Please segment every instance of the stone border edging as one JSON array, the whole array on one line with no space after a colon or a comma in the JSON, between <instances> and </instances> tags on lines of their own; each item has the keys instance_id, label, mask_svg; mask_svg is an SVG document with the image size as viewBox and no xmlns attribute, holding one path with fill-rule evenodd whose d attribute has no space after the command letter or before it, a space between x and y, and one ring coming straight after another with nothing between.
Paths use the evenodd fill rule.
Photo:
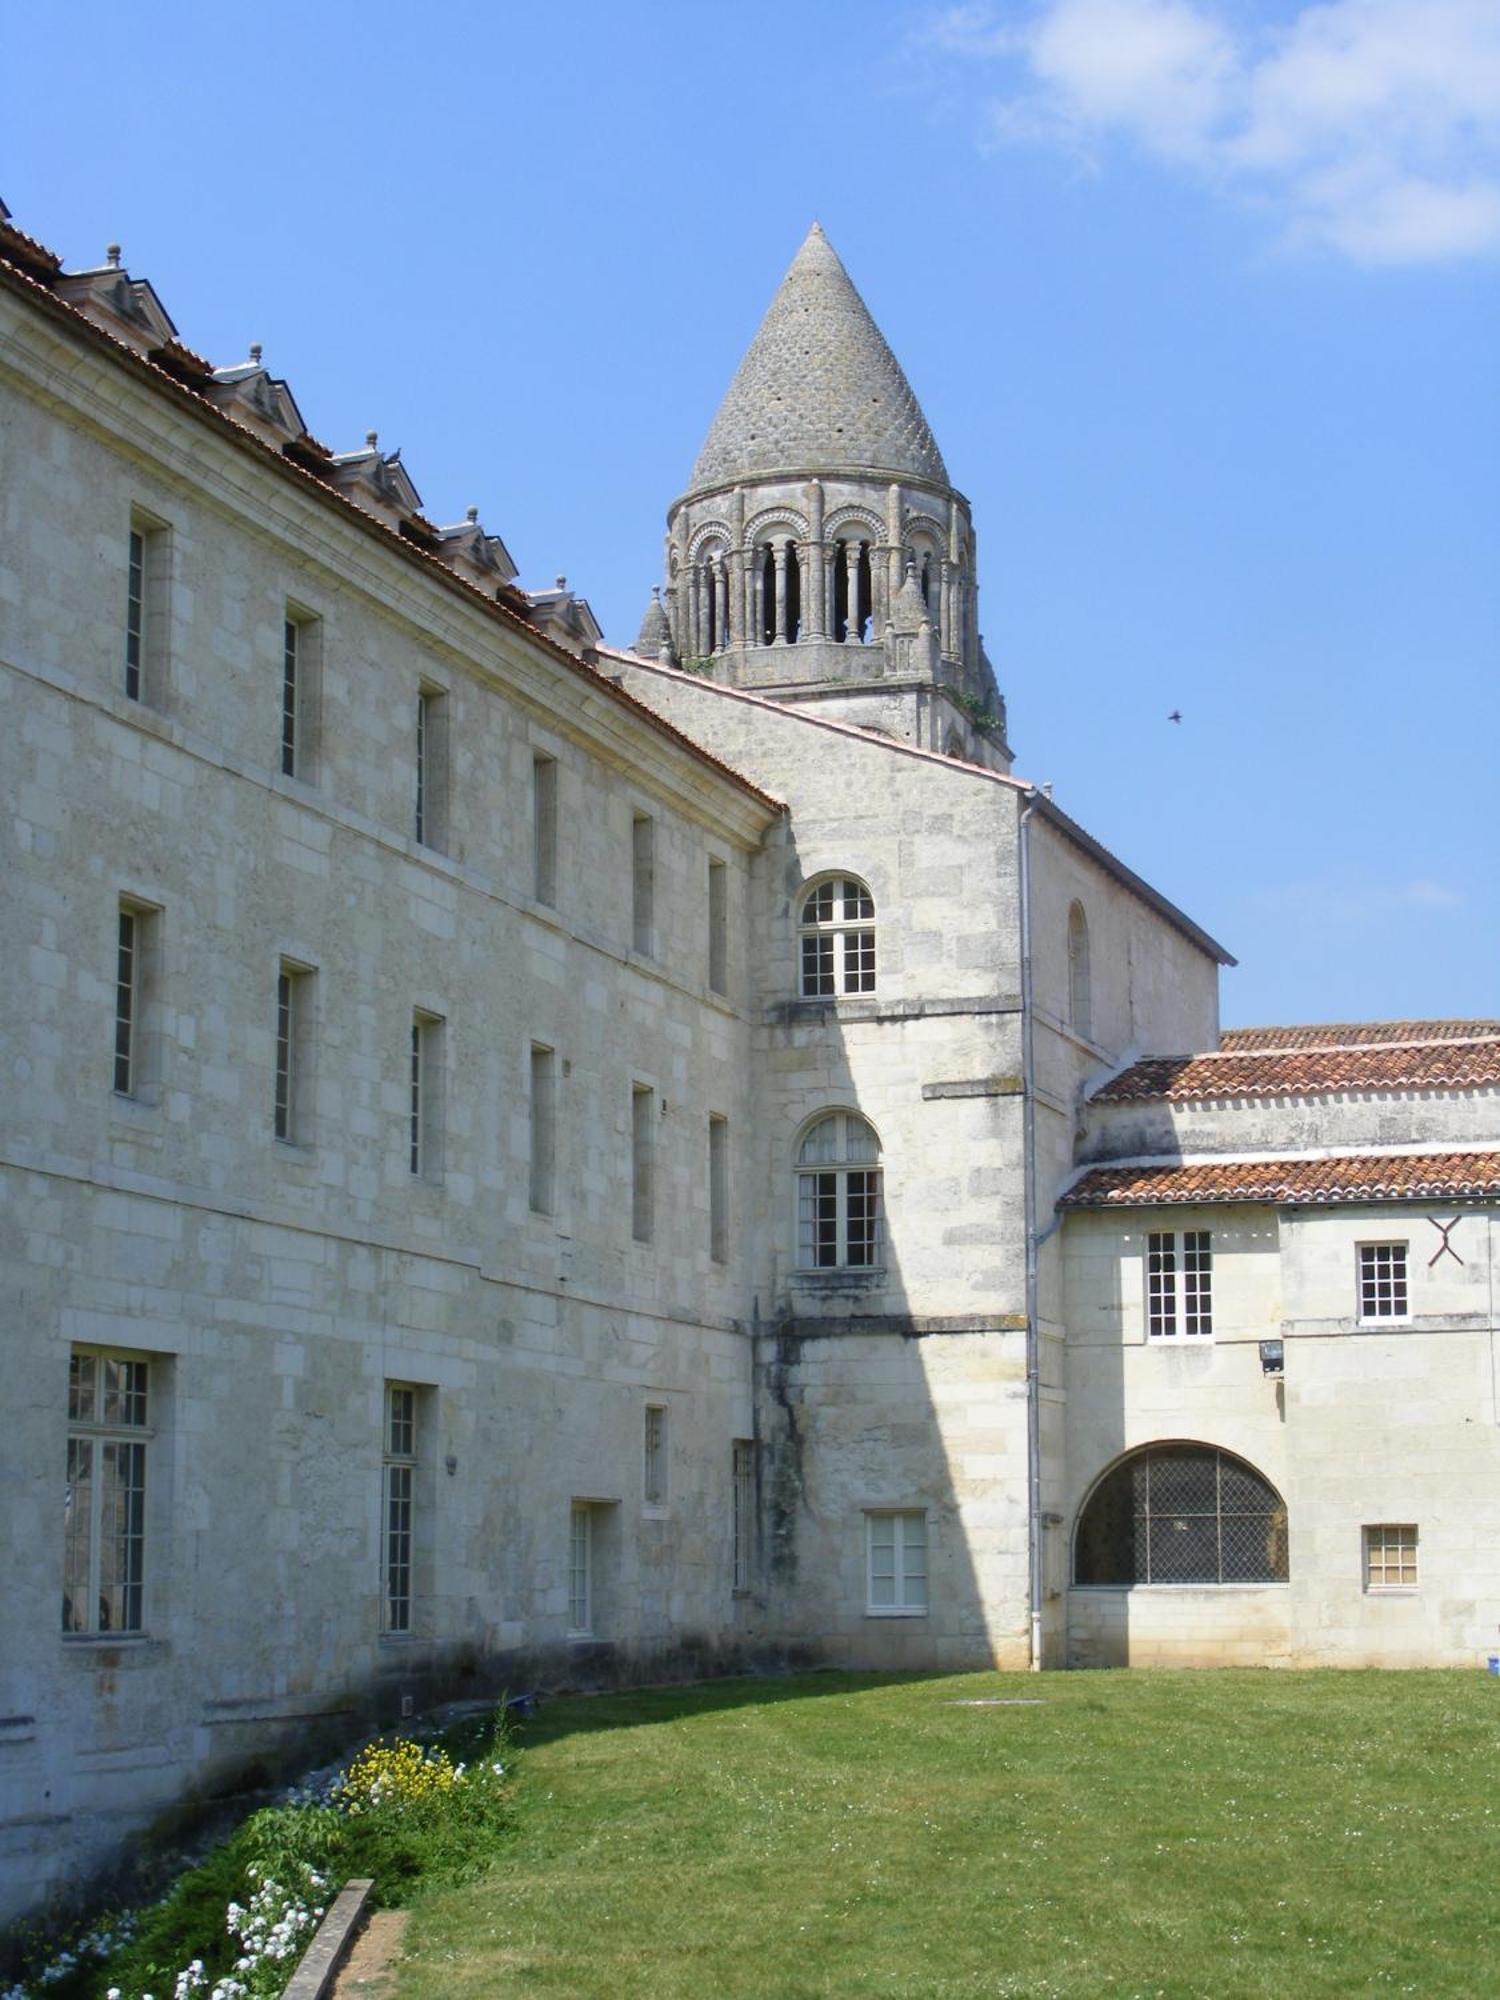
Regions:
<instances>
[{"instance_id":1,"label":"stone border edging","mask_svg":"<svg viewBox=\"0 0 1500 2000\"><path fill-rule=\"evenodd\" d=\"M283 1994L283 2000L327 2000L334 1980L369 1913L369 1902L374 1886L373 1878L354 1878L344 1886L325 1915Z\"/></svg>"}]
</instances>

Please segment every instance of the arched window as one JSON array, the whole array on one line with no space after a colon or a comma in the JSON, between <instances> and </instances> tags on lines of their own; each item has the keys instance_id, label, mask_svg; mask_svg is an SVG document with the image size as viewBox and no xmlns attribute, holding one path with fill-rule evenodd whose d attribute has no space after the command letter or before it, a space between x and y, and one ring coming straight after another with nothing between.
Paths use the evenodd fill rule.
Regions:
<instances>
[{"instance_id":1,"label":"arched window","mask_svg":"<svg viewBox=\"0 0 1500 2000\"><path fill-rule=\"evenodd\" d=\"M800 918L801 996L811 998L874 992L876 968L873 900L867 887L856 878L839 876L819 881L805 894Z\"/></svg>"},{"instance_id":2,"label":"arched window","mask_svg":"<svg viewBox=\"0 0 1500 2000\"><path fill-rule=\"evenodd\" d=\"M1098 1483L1082 1510L1076 1534L1074 1572L1077 1585L1197 1584L1202 1585L1285 1582L1288 1578L1287 1511L1279 1494L1250 1464L1226 1452L1205 1444L1173 1442L1143 1447L1122 1460Z\"/></svg>"},{"instance_id":3,"label":"arched window","mask_svg":"<svg viewBox=\"0 0 1500 2000\"><path fill-rule=\"evenodd\" d=\"M881 1244L879 1140L872 1126L855 1112L837 1111L820 1116L804 1133L797 1155L797 1192L798 1266L804 1269L864 1269L879 1265Z\"/></svg>"},{"instance_id":4,"label":"arched window","mask_svg":"<svg viewBox=\"0 0 1500 2000\"><path fill-rule=\"evenodd\" d=\"M1075 901L1070 908L1068 920L1068 984L1069 1024L1075 1033L1086 1040L1092 1040L1092 1020L1089 940L1087 921L1081 903Z\"/></svg>"}]
</instances>

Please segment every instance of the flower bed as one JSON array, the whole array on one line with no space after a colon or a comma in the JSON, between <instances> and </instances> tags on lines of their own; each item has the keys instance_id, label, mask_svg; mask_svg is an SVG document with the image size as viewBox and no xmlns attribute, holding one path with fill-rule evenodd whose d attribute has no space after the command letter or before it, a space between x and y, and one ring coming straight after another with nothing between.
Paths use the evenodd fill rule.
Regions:
<instances>
[{"instance_id":1,"label":"flower bed","mask_svg":"<svg viewBox=\"0 0 1500 2000\"><path fill-rule=\"evenodd\" d=\"M296 1788L283 1803L257 1811L152 1905L95 1919L64 1940L32 1951L29 1972L2 2000L277 2000L316 1929L337 1886L354 1876L373 1876L377 1903L396 1904L420 1882L461 1879L484 1868L509 1826L509 1743L503 1708L495 1718L461 1725L432 1744L402 1737L370 1743L328 1781Z\"/></svg>"}]
</instances>

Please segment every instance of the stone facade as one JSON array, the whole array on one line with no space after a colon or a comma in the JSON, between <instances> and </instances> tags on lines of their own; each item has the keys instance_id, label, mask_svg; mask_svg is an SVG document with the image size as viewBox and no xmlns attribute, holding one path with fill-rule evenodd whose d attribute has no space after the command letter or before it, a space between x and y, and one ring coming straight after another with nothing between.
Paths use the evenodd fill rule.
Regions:
<instances>
[{"instance_id":1,"label":"stone facade","mask_svg":"<svg viewBox=\"0 0 1500 2000\"><path fill-rule=\"evenodd\" d=\"M940 1668L1114 1659L1470 1658L1493 1611L1484 1504L1495 1426L1488 1224L1472 1199L1411 1335L1344 1325L1349 1258L1390 1212L1185 1205L1165 1227L1213 1229L1223 1330L1168 1350L1141 1326L1141 1240L1160 1225L1088 1180L1134 1162L1424 1141L1494 1154L1493 1091L1342 1101L1289 1094L1245 1108L1096 1089L1141 1059L1218 1046L1217 945L1010 769L1001 704L977 631L973 527L908 384L820 231L803 246L669 520L667 576L631 653L604 648L584 598L519 588L505 544L475 519L434 527L398 455L322 447L260 356L217 370L182 344L157 295L118 260L74 274L0 215L0 691L7 827L3 1218L14 1412L0 1485L17 1571L0 1650L0 1915L102 1865L130 1832L441 1695L805 1663ZM1074 1529L1100 1478L1134 1446L1198 1437L1257 1466L1290 1509L1291 1582L1230 1589L1072 1588ZM1371 1596L1349 1580L1349 1536L1363 1524L1421 1522L1421 1594ZM1281 1384L1262 1376L1258 1342L1274 1330L1294 1353Z\"/></svg>"}]
</instances>

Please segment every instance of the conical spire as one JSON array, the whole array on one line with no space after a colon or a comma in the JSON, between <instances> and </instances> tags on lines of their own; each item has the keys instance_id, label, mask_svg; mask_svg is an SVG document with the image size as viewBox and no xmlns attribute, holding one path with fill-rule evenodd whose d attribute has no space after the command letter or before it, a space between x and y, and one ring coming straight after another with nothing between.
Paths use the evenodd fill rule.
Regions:
<instances>
[{"instance_id":1,"label":"conical spire","mask_svg":"<svg viewBox=\"0 0 1500 2000\"><path fill-rule=\"evenodd\" d=\"M689 491L780 470L869 470L949 485L943 458L903 371L818 223L812 224L722 402L693 471Z\"/></svg>"}]
</instances>

